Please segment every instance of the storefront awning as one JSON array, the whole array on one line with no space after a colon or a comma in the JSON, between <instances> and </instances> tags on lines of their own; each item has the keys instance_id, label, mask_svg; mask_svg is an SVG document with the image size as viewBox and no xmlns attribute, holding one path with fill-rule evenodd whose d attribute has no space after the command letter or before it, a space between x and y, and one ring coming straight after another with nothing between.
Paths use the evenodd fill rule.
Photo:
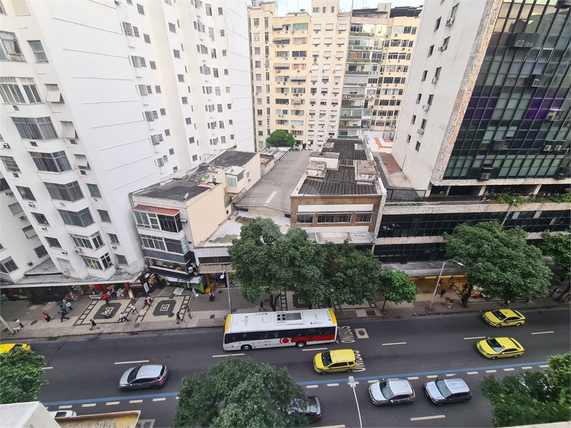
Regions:
<instances>
[{"instance_id":1,"label":"storefront awning","mask_svg":"<svg viewBox=\"0 0 571 428\"><path fill-rule=\"evenodd\" d=\"M81 286L85 285L102 284L130 283L135 282L141 274L121 273L115 275L108 280L102 280L98 278L89 278L88 280L65 277L62 275L46 275L35 277L25 277L19 282L11 284L3 282L0 285L0 289L10 289L44 287L58 287L78 285Z\"/></svg>"}]
</instances>

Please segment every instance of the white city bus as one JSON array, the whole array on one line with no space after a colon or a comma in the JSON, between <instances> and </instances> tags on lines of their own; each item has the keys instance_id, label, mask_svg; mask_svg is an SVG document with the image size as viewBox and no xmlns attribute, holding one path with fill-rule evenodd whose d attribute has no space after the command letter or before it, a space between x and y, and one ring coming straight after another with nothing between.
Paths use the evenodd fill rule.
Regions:
<instances>
[{"instance_id":1,"label":"white city bus","mask_svg":"<svg viewBox=\"0 0 571 428\"><path fill-rule=\"evenodd\" d=\"M313 310L305 310L249 313L228 315L225 325L223 347L225 351L244 350L272 347L297 346L301 348L307 345L320 344L334 342L337 336L337 323L335 315L332 309L317 309Z\"/></svg>"}]
</instances>

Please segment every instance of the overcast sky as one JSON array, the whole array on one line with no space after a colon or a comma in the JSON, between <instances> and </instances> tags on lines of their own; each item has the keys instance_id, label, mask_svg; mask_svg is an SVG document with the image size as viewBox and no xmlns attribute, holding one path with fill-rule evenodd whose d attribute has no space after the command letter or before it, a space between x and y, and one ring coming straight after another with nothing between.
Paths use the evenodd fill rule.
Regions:
<instances>
[{"instance_id":1,"label":"overcast sky","mask_svg":"<svg viewBox=\"0 0 571 428\"><path fill-rule=\"evenodd\" d=\"M278 7L278 14L282 16L289 12L296 12L302 9L304 9L309 12L311 11L311 0L276 0ZM371 8L376 8L381 1L375 0L340 0L339 2L341 11L349 11L352 3L354 9ZM419 6L423 4L423 0L392 0L392 7L401 6Z\"/></svg>"}]
</instances>

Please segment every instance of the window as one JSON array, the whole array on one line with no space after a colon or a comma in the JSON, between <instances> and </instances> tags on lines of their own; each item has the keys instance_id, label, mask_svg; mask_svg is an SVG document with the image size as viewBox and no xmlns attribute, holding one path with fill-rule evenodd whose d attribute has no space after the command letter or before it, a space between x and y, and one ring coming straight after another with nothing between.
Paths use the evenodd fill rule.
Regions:
<instances>
[{"instance_id":1,"label":"window","mask_svg":"<svg viewBox=\"0 0 571 428\"><path fill-rule=\"evenodd\" d=\"M120 242L118 236L116 234L108 233L108 235L109 239L112 244L120 244Z\"/></svg>"},{"instance_id":2,"label":"window","mask_svg":"<svg viewBox=\"0 0 571 428\"><path fill-rule=\"evenodd\" d=\"M49 225L49 223L47 219L44 214L31 212L38 224Z\"/></svg>"},{"instance_id":3,"label":"window","mask_svg":"<svg viewBox=\"0 0 571 428\"><path fill-rule=\"evenodd\" d=\"M176 25L174 23L170 23L169 21L168 25L170 33L171 32L176 33Z\"/></svg>"},{"instance_id":4,"label":"window","mask_svg":"<svg viewBox=\"0 0 571 428\"><path fill-rule=\"evenodd\" d=\"M131 56L131 61L134 68L146 68L146 61L144 57L136 56Z\"/></svg>"},{"instance_id":5,"label":"window","mask_svg":"<svg viewBox=\"0 0 571 428\"><path fill-rule=\"evenodd\" d=\"M94 221L90 213L89 208L86 208L78 212L75 212L62 210L58 210L65 224L69 225L82 227L86 227L94 223Z\"/></svg>"},{"instance_id":6,"label":"window","mask_svg":"<svg viewBox=\"0 0 571 428\"><path fill-rule=\"evenodd\" d=\"M237 181L235 177L233 177L227 176L227 186L232 187L236 187L237 185Z\"/></svg>"},{"instance_id":7,"label":"window","mask_svg":"<svg viewBox=\"0 0 571 428\"><path fill-rule=\"evenodd\" d=\"M161 92L161 87L158 85L156 85L155 88L155 92L158 94L162 93Z\"/></svg>"},{"instance_id":8,"label":"window","mask_svg":"<svg viewBox=\"0 0 571 428\"><path fill-rule=\"evenodd\" d=\"M93 197L100 198L102 197L99 189L97 185L95 184L87 184L87 186L91 196Z\"/></svg>"},{"instance_id":9,"label":"window","mask_svg":"<svg viewBox=\"0 0 571 428\"><path fill-rule=\"evenodd\" d=\"M144 15L145 13L144 14L144 9L143 5L139 4L137 4L137 9L138 13Z\"/></svg>"},{"instance_id":10,"label":"window","mask_svg":"<svg viewBox=\"0 0 571 428\"><path fill-rule=\"evenodd\" d=\"M14 216L20 216L25 213L24 212L20 204L16 202L17 203L15 203L8 205L9 208L13 215Z\"/></svg>"},{"instance_id":11,"label":"window","mask_svg":"<svg viewBox=\"0 0 571 428\"><path fill-rule=\"evenodd\" d=\"M442 46L438 49L442 50L442 51L447 49L449 44L450 37L446 37L444 40Z\"/></svg>"},{"instance_id":12,"label":"window","mask_svg":"<svg viewBox=\"0 0 571 428\"><path fill-rule=\"evenodd\" d=\"M167 231L168 232L178 232L182 230L182 225L179 214L173 216L169 216L160 214L137 211L133 211L137 227L144 228Z\"/></svg>"},{"instance_id":13,"label":"window","mask_svg":"<svg viewBox=\"0 0 571 428\"><path fill-rule=\"evenodd\" d=\"M434 78L437 79L439 78L441 71L441 67L438 67L435 72Z\"/></svg>"},{"instance_id":14,"label":"window","mask_svg":"<svg viewBox=\"0 0 571 428\"><path fill-rule=\"evenodd\" d=\"M351 213L333 213L329 214L321 213L317 215L317 223L350 223L352 217Z\"/></svg>"},{"instance_id":15,"label":"window","mask_svg":"<svg viewBox=\"0 0 571 428\"><path fill-rule=\"evenodd\" d=\"M223 9L222 7L218 7L218 15L223 15Z\"/></svg>"},{"instance_id":16,"label":"window","mask_svg":"<svg viewBox=\"0 0 571 428\"><path fill-rule=\"evenodd\" d=\"M150 36L147 34L143 34L144 39L145 43L149 43L149 44L151 43Z\"/></svg>"},{"instance_id":17,"label":"window","mask_svg":"<svg viewBox=\"0 0 571 428\"><path fill-rule=\"evenodd\" d=\"M220 31L220 35L221 37L225 37L225 30L221 29Z\"/></svg>"},{"instance_id":18,"label":"window","mask_svg":"<svg viewBox=\"0 0 571 428\"><path fill-rule=\"evenodd\" d=\"M166 129L164 130L165 136L170 136L170 131L169 129Z\"/></svg>"},{"instance_id":19,"label":"window","mask_svg":"<svg viewBox=\"0 0 571 428\"><path fill-rule=\"evenodd\" d=\"M39 171L56 172L62 172L66 171L71 170L71 166L66 155L64 151L59 151L61 152L49 153L29 152L36 166Z\"/></svg>"},{"instance_id":20,"label":"window","mask_svg":"<svg viewBox=\"0 0 571 428\"><path fill-rule=\"evenodd\" d=\"M115 255L117 259L117 264L127 265L128 263L126 257L124 255L116 254Z\"/></svg>"},{"instance_id":21,"label":"window","mask_svg":"<svg viewBox=\"0 0 571 428\"><path fill-rule=\"evenodd\" d=\"M165 116L166 114L166 110L165 108L161 108L160 111L161 116ZM156 116L156 112L152 112L155 114ZM159 117L154 117L157 118Z\"/></svg>"},{"instance_id":22,"label":"window","mask_svg":"<svg viewBox=\"0 0 571 428\"><path fill-rule=\"evenodd\" d=\"M421 81L425 81L427 76L428 70L424 70L423 72Z\"/></svg>"},{"instance_id":23,"label":"window","mask_svg":"<svg viewBox=\"0 0 571 428\"><path fill-rule=\"evenodd\" d=\"M5 167L8 171L15 172L21 172L14 158L9 156L0 156L0 158L3 162Z\"/></svg>"},{"instance_id":24,"label":"window","mask_svg":"<svg viewBox=\"0 0 571 428\"><path fill-rule=\"evenodd\" d=\"M11 257L7 257L9 258L0 261L0 272L6 273L6 274L14 271L18 269L18 267Z\"/></svg>"},{"instance_id":25,"label":"window","mask_svg":"<svg viewBox=\"0 0 571 428\"><path fill-rule=\"evenodd\" d=\"M440 17L436 20L434 30L432 31L435 31L439 29L441 21L441 17Z\"/></svg>"},{"instance_id":26,"label":"window","mask_svg":"<svg viewBox=\"0 0 571 428\"><path fill-rule=\"evenodd\" d=\"M188 118L185 118L185 123L188 125L192 124L191 118L190 117L186 117Z\"/></svg>"},{"instance_id":27,"label":"window","mask_svg":"<svg viewBox=\"0 0 571 428\"><path fill-rule=\"evenodd\" d=\"M208 16L212 16L212 8L210 4L207 4L205 5L206 9L206 15Z\"/></svg>"},{"instance_id":28,"label":"window","mask_svg":"<svg viewBox=\"0 0 571 428\"><path fill-rule=\"evenodd\" d=\"M188 97L183 97L181 98L182 104L188 104Z\"/></svg>"},{"instance_id":29,"label":"window","mask_svg":"<svg viewBox=\"0 0 571 428\"><path fill-rule=\"evenodd\" d=\"M177 77L179 82L183 82L185 81L184 76L183 74L178 74Z\"/></svg>"},{"instance_id":30,"label":"window","mask_svg":"<svg viewBox=\"0 0 571 428\"><path fill-rule=\"evenodd\" d=\"M434 45L432 45L429 47L428 56L431 56L433 53L434 49Z\"/></svg>"},{"instance_id":31,"label":"window","mask_svg":"<svg viewBox=\"0 0 571 428\"><path fill-rule=\"evenodd\" d=\"M134 37L133 27L130 23L124 22L122 22L123 30L125 35L130 37Z\"/></svg>"},{"instance_id":32,"label":"window","mask_svg":"<svg viewBox=\"0 0 571 428\"><path fill-rule=\"evenodd\" d=\"M97 210L99 214L101 221L106 222L111 222L111 220L108 211L104 210Z\"/></svg>"},{"instance_id":33,"label":"window","mask_svg":"<svg viewBox=\"0 0 571 428\"><path fill-rule=\"evenodd\" d=\"M34 249L35 252L38 258L40 258L46 256L48 253L44 246L42 245Z\"/></svg>"},{"instance_id":34,"label":"window","mask_svg":"<svg viewBox=\"0 0 571 428\"><path fill-rule=\"evenodd\" d=\"M421 102L422 94L418 94L417 96L416 103L419 104Z\"/></svg>"},{"instance_id":35,"label":"window","mask_svg":"<svg viewBox=\"0 0 571 428\"><path fill-rule=\"evenodd\" d=\"M23 228L22 229L23 232L27 238L28 239L35 237L37 234L33 227L33 226L30 225Z\"/></svg>"},{"instance_id":36,"label":"window","mask_svg":"<svg viewBox=\"0 0 571 428\"><path fill-rule=\"evenodd\" d=\"M44 183L52 199L58 200L71 201L75 201L84 198L84 196L79 185L77 181L66 184L48 183Z\"/></svg>"},{"instance_id":37,"label":"window","mask_svg":"<svg viewBox=\"0 0 571 428\"><path fill-rule=\"evenodd\" d=\"M22 139L41 140L46 140L58 138L52 123L50 117L34 118L23 118L13 117L12 120L13 120Z\"/></svg>"},{"instance_id":38,"label":"window","mask_svg":"<svg viewBox=\"0 0 571 428\"><path fill-rule=\"evenodd\" d=\"M175 49L174 51L173 49L173 55L175 58L179 58L180 60L180 51Z\"/></svg>"},{"instance_id":39,"label":"window","mask_svg":"<svg viewBox=\"0 0 571 428\"><path fill-rule=\"evenodd\" d=\"M112 262L108 253L106 253L98 259L90 257L82 256L82 258L86 267L89 268L101 270L105 270L112 266Z\"/></svg>"},{"instance_id":40,"label":"window","mask_svg":"<svg viewBox=\"0 0 571 428\"><path fill-rule=\"evenodd\" d=\"M91 249L97 249L103 246L103 241L98 231L91 236L76 235L72 234L71 237L76 247Z\"/></svg>"},{"instance_id":41,"label":"window","mask_svg":"<svg viewBox=\"0 0 571 428\"><path fill-rule=\"evenodd\" d=\"M61 248L61 244L59 243L58 239L49 237L45 237L49 247L56 248Z\"/></svg>"},{"instance_id":42,"label":"window","mask_svg":"<svg viewBox=\"0 0 571 428\"><path fill-rule=\"evenodd\" d=\"M30 47L31 47L36 59L36 62L41 63L47 63L48 61L47 57L43 48L41 41L29 41Z\"/></svg>"},{"instance_id":43,"label":"window","mask_svg":"<svg viewBox=\"0 0 571 428\"><path fill-rule=\"evenodd\" d=\"M416 115L413 115L412 117L411 124L415 124L416 119Z\"/></svg>"},{"instance_id":44,"label":"window","mask_svg":"<svg viewBox=\"0 0 571 428\"><path fill-rule=\"evenodd\" d=\"M23 199L32 201L36 201L36 200L30 188L26 187L16 186L16 187L22 198Z\"/></svg>"},{"instance_id":45,"label":"window","mask_svg":"<svg viewBox=\"0 0 571 428\"><path fill-rule=\"evenodd\" d=\"M24 58L18 42L16 38L14 33L0 31L0 60L7 61L24 61Z\"/></svg>"},{"instance_id":46,"label":"window","mask_svg":"<svg viewBox=\"0 0 571 428\"><path fill-rule=\"evenodd\" d=\"M192 157L192 161L195 162L198 160L198 155L193 155Z\"/></svg>"},{"instance_id":47,"label":"window","mask_svg":"<svg viewBox=\"0 0 571 428\"><path fill-rule=\"evenodd\" d=\"M312 224L314 219L314 215L312 214L297 214L296 219L297 223L308 224Z\"/></svg>"},{"instance_id":48,"label":"window","mask_svg":"<svg viewBox=\"0 0 571 428\"><path fill-rule=\"evenodd\" d=\"M418 151L420 150L421 144L421 143L417 141L416 143L415 150Z\"/></svg>"},{"instance_id":49,"label":"window","mask_svg":"<svg viewBox=\"0 0 571 428\"><path fill-rule=\"evenodd\" d=\"M428 105L432 105L434 97L434 95L432 94L430 95L429 95L427 103Z\"/></svg>"},{"instance_id":50,"label":"window","mask_svg":"<svg viewBox=\"0 0 571 428\"><path fill-rule=\"evenodd\" d=\"M423 119L421 125L421 129L425 130L424 129L426 128L427 120L425 119Z\"/></svg>"},{"instance_id":51,"label":"window","mask_svg":"<svg viewBox=\"0 0 571 428\"><path fill-rule=\"evenodd\" d=\"M156 69L156 63L154 61L150 61L149 64L151 69Z\"/></svg>"},{"instance_id":52,"label":"window","mask_svg":"<svg viewBox=\"0 0 571 428\"><path fill-rule=\"evenodd\" d=\"M368 223L370 222L372 217L372 213L356 213L355 217L355 221L358 223Z\"/></svg>"}]
</instances>

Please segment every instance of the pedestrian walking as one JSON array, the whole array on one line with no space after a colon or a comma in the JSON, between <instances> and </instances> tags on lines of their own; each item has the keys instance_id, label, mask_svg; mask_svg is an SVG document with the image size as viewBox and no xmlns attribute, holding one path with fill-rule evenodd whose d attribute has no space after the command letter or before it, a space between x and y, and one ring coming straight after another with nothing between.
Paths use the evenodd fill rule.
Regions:
<instances>
[{"instance_id":1,"label":"pedestrian walking","mask_svg":"<svg viewBox=\"0 0 571 428\"><path fill-rule=\"evenodd\" d=\"M21 322L20 319L15 319L14 321L20 328L24 328L24 326Z\"/></svg>"},{"instance_id":2,"label":"pedestrian walking","mask_svg":"<svg viewBox=\"0 0 571 428\"><path fill-rule=\"evenodd\" d=\"M69 320L69 318L65 316L67 313L68 312L64 312L60 311L60 315L61 319L60 322L63 322L64 318L65 319Z\"/></svg>"},{"instance_id":3,"label":"pedestrian walking","mask_svg":"<svg viewBox=\"0 0 571 428\"><path fill-rule=\"evenodd\" d=\"M150 305L148 299L145 299L144 302L143 308L146 309L150 308Z\"/></svg>"},{"instance_id":4,"label":"pedestrian walking","mask_svg":"<svg viewBox=\"0 0 571 428\"><path fill-rule=\"evenodd\" d=\"M183 320L182 319L179 313L177 313L176 316L176 323L179 324L181 324L179 323Z\"/></svg>"},{"instance_id":5,"label":"pedestrian walking","mask_svg":"<svg viewBox=\"0 0 571 428\"><path fill-rule=\"evenodd\" d=\"M443 287L440 292L440 297L442 298L446 292L446 291Z\"/></svg>"},{"instance_id":6,"label":"pedestrian walking","mask_svg":"<svg viewBox=\"0 0 571 428\"><path fill-rule=\"evenodd\" d=\"M134 303L131 303L129 306L130 311L133 313L138 313L138 309L137 311L136 307Z\"/></svg>"},{"instance_id":7,"label":"pedestrian walking","mask_svg":"<svg viewBox=\"0 0 571 428\"><path fill-rule=\"evenodd\" d=\"M42 315L42 318L48 322L52 320L50 319L54 318L48 314L48 313L44 311Z\"/></svg>"},{"instance_id":8,"label":"pedestrian walking","mask_svg":"<svg viewBox=\"0 0 571 428\"><path fill-rule=\"evenodd\" d=\"M60 311L66 315L68 314L66 307L63 305L60 306Z\"/></svg>"},{"instance_id":9,"label":"pedestrian walking","mask_svg":"<svg viewBox=\"0 0 571 428\"><path fill-rule=\"evenodd\" d=\"M453 304L453 300L449 300L448 305L449 310L451 307L452 309Z\"/></svg>"},{"instance_id":10,"label":"pedestrian walking","mask_svg":"<svg viewBox=\"0 0 571 428\"><path fill-rule=\"evenodd\" d=\"M110 300L111 296L107 293L106 292L103 296L104 301L105 299L106 305L109 305Z\"/></svg>"},{"instance_id":11,"label":"pedestrian walking","mask_svg":"<svg viewBox=\"0 0 571 428\"><path fill-rule=\"evenodd\" d=\"M211 292L209 295L209 301L214 301L215 299L215 297L213 293Z\"/></svg>"},{"instance_id":12,"label":"pedestrian walking","mask_svg":"<svg viewBox=\"0 0 571 428\"><path fill-rule=\"evenodd\" d=\"M125 313L120 313L119 320L119 322L129 321L126 315L123 314Z\"/></svg>"},{"instance_id":13,"label":"pedestrian walking","mask_svg":"<svg viewBox=\"0 0 571 428\"><path fill-rule=\"evenodd\" d=\"M66 309L73 310L72 306L70 301L68 301L64 303L66 308Z\"/></svg>"},{"instance_id":14,"label":"pedestrian walking","mask_svg":"<svg viewBox=\"0 0 571 428\"><path fill-rule=\"evenodd\" d=\"M265 310L264 306L264 302L262 301L260 302L259 311L260 311L264 312Z\"/></svg>"},{"instance_id":15,"label":"pedestrian walking","mask_svg":"<svg viewBox=\"0 0 571 428\"><path fill-rule=\"evenodd\" d=\"M186 313L189 319L192 319L191 313L191 309L189 308L187 308L186 311Z\"/></svg>"},{"instance_id":16,"label":"pedestrian walking","mask_svg":"<svg viewBox=\"0 0 571 428\"><path fill-rule=\"evenodd\" d=\"M93 319L90 319L90 321L91 325L90 330L96 329L100 329L100 328Z\"/></svg>"}]
</instances>

